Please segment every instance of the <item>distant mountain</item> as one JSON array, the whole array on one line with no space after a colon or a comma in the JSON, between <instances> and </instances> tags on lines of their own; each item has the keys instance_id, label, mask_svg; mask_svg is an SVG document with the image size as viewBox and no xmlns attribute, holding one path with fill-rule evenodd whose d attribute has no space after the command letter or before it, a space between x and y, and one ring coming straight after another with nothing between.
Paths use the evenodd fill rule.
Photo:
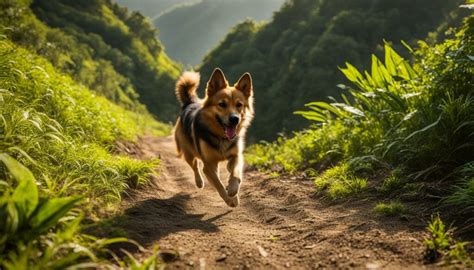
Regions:
<instances>
[{"instance_id":1,"label":"distant mountain","mask_svg":"<svg viewBox=\"0 0 474 270\"><path fill-rule=\"evenodd\" d=\"M185 4L172 9L158 17L154 22L155 26L159 29L159 36L165 47L168 55L175 60L180 61L185 64L198 65L203 58L203 56L219 43L234 25L248 18L258 21L269 20L272 16L273 12L279 9L285 0L204 0L191 4Z\"/></svg>"},{"instance_id":2,"label":"distant mountain","mask_svg":"<svg viewBox=\"0 0 474 270\"><path fill-rule=\"evenodd\" d=\"M179 5L184 3L196 1L197 0L116 0L117 3L123 6L125 6L131 11L138 11L143 14L153 19L157 17L162 13L176 5Z\"/></svg>"}]
</instances>

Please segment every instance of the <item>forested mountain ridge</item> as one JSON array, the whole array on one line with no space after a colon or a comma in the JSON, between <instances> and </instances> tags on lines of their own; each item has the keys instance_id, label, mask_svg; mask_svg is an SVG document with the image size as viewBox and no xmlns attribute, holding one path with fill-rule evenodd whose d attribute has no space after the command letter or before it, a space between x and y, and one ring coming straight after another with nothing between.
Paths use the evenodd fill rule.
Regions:
<instances>
[{"instance_id":1,"label":"forested mountain ridge","mask_svg":"<svg viewBox=\"0 0 474 270\"><path fill-rule=\"evenodd\" d=\"M180 66L167 57L160 42L156 38L156 31L146 17L136 12L129 14L126 8L121 7L109 0L91 0L78 2L69 0L47 1L43 0L25 1L1 0L0 22L7 27L2 31L16 43L35 51L49 60L57 69L72 75L74 79L125 108L133 110L144 111L143 102L149 111L165 120L171 120L177 112L173 92L174 82L180 71Z\"/></svg>"},{"instance_id":2,"label":"forested mountain ridge","mask_svg":"<svg viewBox=\"0 0 474 270\"><path fill-rule=\"evenodd\" d=\"M116 2L123 6L125 6L132 10L138 11L144 15L148 16L152 19L157 17L167 10L172 8L177 5L184 3L192 2L196 0L158 0L160 1L154 0L116 0Z\"/></svg>"},{"instance_id":3,"label":"forested mountain ridge","mask_svg":"<svg viewBox=\"0 0 474 270\"><path fill-rule=\"evenodd\" d=\"M216 65L222 68L230 81L236 80L241 73L248 71L253 73L256 101L256 116L254 124L250 130L250 134L253 139L271 139L276 137L278 132L295 130L305 126L309 123L298 116L292 116L293 112L302 108L305 103L315 100L337 95L342 91L335 86L346 81L337 67L351 61L357 67L366 68L369 64L364 56L380 52L384 41L392 42L398 51L404 52L401 40L407 41L411 45L416 45L417 40L426 38L429 32L434 31L443 24L462 1L426 0L415 1L361 0L354 1L338 0L311 1L307 0L296 0L285 3L281 10L276 13L270 23L260 26L249 20L236 26L218 46L206 56L200 69L203 74L209 74Z\"/></svg>"},{"instance_id":4,"label":"forested mountain ridge","mask_svg":"<svg viewBox=\"0 0 474 270\"><path fill-rule=\"evenodd\" d=\"M161 15L154 21L154 25L159 29L159 37L165 45L167 52L172 58L185 64L196 65L200 63L205 55L217 44L235 24L248 18L258 21L266 20L270 19L273 13L283 4L284 0L203 0L177 6L173 8Z\"/></svg>"}]
</instances>

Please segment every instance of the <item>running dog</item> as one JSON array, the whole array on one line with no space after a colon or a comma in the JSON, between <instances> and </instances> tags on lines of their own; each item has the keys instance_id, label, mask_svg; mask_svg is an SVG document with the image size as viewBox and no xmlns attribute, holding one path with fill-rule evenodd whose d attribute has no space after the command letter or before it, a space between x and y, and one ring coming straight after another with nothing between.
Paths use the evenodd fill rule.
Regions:
<instances>
[{"instance_id":1,"label":"running dog","mask_svg":"<svg viewBox=\"0 0 474 270\"><path fill-rule=\"evenodd\" d=\"M183 157L194 171L195 181L198 188L204 188L203 173L229 207L235 207L239 205L239 191L243 174L243 154L245 134L253 117L253 92L252 79L250 73L245 73L234 86L230 86L221 70L216 68L207 83L204 99L200 99L196 93L200 78L199 72L184 72L176 84L176 96L182 107L181 113L176 122L174 130L174 137L179 157ZM227 187L223 185L219 177L218 164L227 160L227 169L230 174Z\"/></svg>"}]
</instances>

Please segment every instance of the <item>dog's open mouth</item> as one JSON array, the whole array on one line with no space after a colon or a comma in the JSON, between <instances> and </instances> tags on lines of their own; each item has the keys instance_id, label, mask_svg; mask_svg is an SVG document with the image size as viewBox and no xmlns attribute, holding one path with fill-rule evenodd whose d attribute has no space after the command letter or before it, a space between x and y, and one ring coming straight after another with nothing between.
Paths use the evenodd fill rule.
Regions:
<instances>
[{"instance_id":1,"label":"dog's open mouth","mask_svg":"<svg viewBox=\"0 0 474 270\"><path fill-rule=\"evenodd\" d=\"M227 138L227 139L232 140L234 137L235 139L236 133L236 126L225 126L224 124L224 131Z\"/></svg>"},{"instance_id":2,"label":"dog's open mouth","mask_svg":"<svg viewBox=\"0 0 474 270\"><path fill-rule=\"evenodd\" d=\"M225 135L228 140L231 140L235 138L236 136L237 129L237 125L233 125L229 126L224 124L220 117L216 115L216 118L219 124L223 127Z\"/></svg>"}]
</instances>

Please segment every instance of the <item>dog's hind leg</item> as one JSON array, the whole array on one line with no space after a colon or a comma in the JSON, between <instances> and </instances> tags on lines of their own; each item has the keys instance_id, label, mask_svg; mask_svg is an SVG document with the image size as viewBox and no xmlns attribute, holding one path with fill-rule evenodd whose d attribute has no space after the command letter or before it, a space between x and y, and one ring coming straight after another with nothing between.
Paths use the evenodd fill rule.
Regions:
<instances>
[{"instance_id":1,"label":"dog's hind leg","mask_svg":"<svg viewBox=\"0 0 474 270\"><path fill-rule=\"evenodd\" d=\"M228 196L233 197L237 195L239 191L241 182L242 182L243 159L243 158L241 154L236 156L232 156L228 161L227 165L227 169L230 174L229 176L229 180L227 188Z\"/></svg>"},{"instance_id":2,"label":"dog's hind leg","mask_svg":"<svg viewBox=\"0 0 474 270\"><path fill-rule=\"evenodd\" d=\"M191 167L192 168L194 173L196 186L199 188L203 188L204 186L203 178L200 170L199 165L200 161L191 154L187 152L184 152L184 156L186 161Z\"/></svg>"},{"instance_id":3,"label":"dog's hind leg","mask_svg":"<svg viewBox=\"0 0 474 270\"><path fill-rule=\"evenodd\" d=\"M235 207L239 205L239 199L237 196L233 197L229 197L226 190L220 180L218 174L218 164L216 163L212 163L204 161L204 173L206 176L208 180L216 189L221 197L226 203L228 205L231 207Z\"/></svg>"}]
</instances>

